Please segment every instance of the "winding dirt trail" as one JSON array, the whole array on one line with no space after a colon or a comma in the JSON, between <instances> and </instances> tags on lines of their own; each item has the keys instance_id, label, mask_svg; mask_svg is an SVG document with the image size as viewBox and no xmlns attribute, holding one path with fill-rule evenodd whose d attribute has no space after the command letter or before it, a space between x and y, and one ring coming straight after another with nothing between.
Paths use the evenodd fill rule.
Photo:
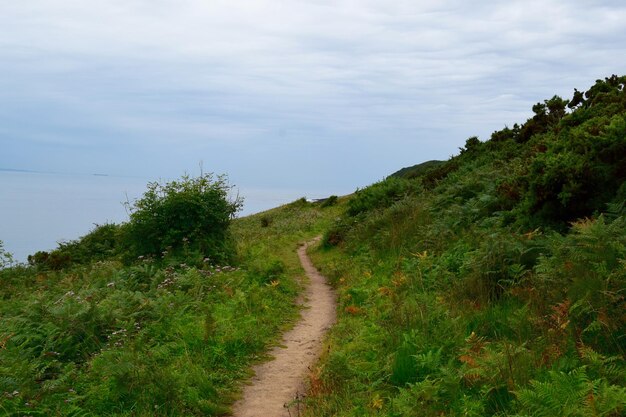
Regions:
<instances>
[{"instance_id":1,"label":"winding dirt trail","mask_svg":"<svg viewBox=\"0 0 626 417\"><path fill-rule=\"evenodd\" d=\"M245 387L242 399L235 403L233 410L233 417L286 417L298 415L296 398L305 392L304 382L307 372L320 356L323 337L336 318L335 295L322 276L313 265L306 253L307 247L319 238L302 246L297 250L300 261L310 281L304 293L305 299L300 320L293 329L284 334L281 344L273 349L269 354L275 359L255 367L255 376L250 380L251 384Z\"/></svg>"}]
</instances>

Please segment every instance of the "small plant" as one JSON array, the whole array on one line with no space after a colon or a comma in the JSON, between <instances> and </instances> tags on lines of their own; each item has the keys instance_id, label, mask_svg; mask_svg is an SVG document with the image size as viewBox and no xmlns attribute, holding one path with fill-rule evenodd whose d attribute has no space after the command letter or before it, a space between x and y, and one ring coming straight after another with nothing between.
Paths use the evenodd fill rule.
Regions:
<instances>
[{"instance_id":1,"label":"small plant","mask_svg":"<svg viewBox=\"0 0 626 417\"><path fill-rule=\"evenodd\" d=\"M4 250L3 243L4 242L0 241L0 269L4 268L13 264L14 260L12 255Z\"/></svg>"}]
</instances>

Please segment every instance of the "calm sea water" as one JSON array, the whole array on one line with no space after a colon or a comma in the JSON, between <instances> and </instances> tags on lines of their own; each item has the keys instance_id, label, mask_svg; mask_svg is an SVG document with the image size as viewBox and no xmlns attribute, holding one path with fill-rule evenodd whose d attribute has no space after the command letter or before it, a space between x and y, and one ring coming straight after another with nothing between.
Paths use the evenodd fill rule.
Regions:
<instances>
[{"instance_id":1,"label":"calm sea water","mask_svg":"<svg viewBox=\"0 0 626 417\"><path fill-rule=\"evenodd\" d=\"M50 250L55 248L58 242L75 239L86 234L96 225L111 222L118 223L128 220L128 215L122 202L131 201L143 195L148 179L125 177L5 171L0 170L0 239L4 244L4 249L13 254L18 261L24 262L28 255L40 250ZM237 191L244 197L244 208L240 216L262 211L294 200L304 196L311 198L322 198L330 195L323 192L307 190L265 189L239 187Z\"/></svg>"}]
</instances>

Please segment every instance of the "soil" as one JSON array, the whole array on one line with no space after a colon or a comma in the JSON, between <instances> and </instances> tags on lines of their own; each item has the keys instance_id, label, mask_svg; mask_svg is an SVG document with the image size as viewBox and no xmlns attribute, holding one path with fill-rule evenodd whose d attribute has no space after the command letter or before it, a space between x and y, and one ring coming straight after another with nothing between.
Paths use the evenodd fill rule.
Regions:
<instances>
[{"instance_id":1,"label":"soil","mask_svg":"<svg viewBox=\"0 0 626 417\"><path fill-rule=\"evenodd\" d=\"M305 297L300 320L293 329L285 333L279 346L273 348L270 354L274 359L254 368L255 375L244 389L243 396L233 407L233 417L281 417L298 416L302 407L300 400L306 392L305 379L321 353L323 337L336 320L336 300L333 291L327 284L325 279L313 265L306 252L307 248L314 241L298 248L298 256L309 280L304 293Z\"/></svg>"}]
</instances>

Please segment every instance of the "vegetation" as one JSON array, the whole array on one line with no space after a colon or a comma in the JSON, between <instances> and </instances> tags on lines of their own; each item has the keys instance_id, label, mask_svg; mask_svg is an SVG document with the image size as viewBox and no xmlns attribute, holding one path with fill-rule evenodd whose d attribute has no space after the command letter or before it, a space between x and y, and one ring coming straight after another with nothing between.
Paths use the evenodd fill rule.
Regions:
<instances>
[{"instance_id":1,"label":"vegetation","mask_svg":"<svg viewBox=\"0 0 626 417\"><path fill-rule=\"evenodd\" d=\"M0 251L3 268L0 273L0 416L69 416L94 415L127 416L221 415L227 412L252 364L264 358L268 348L297 315L300 271L295 250L297 243L317 235L339 214L340 206L326 208L300 201L249 218L229 220L240 201L227 202L225 181L206 176L147 186L148 192L134 204L129 224L97 226L91 233L76 241L61 244L54 252L31 255L30 265L8 266L9 256ZM258 226L264 217L273 219L267 227ZM144 246L139 244L140 236L153 240ZM218 259L233 260L228 265ZM124 255L130 249L133 257Z\"/></svg>"},{"instance_id":2,"label":"vegetation","mask_svg":"<svg viewBox=\"0 0 626 417\"><path fill-rule=\"evenodd\" d=\"M493 133L487 142L471 136L458 155L445 162L433 161L403 170L348 197L310 203L303 199L257 215L231 220L242 202L227 200L228 186L222 177L187 178L168 184L151 183L145 196L133 204L128 224L98 226L88 235L48 253L33 254L28 265L16 265L0 247L0 410L7 415L134 415L219 415L226 412L248 370L296 317L301 272L295 252L298 243L323 233L325 238L312 257L338 292L338 321L330 333L322 360L311 372L306 414L312 416L623 416L626 409L626 77L613 76L597 82L585 92L575 91L571 101L556 96L534 106L532 118Z\"/></svg>"},{"instance_id":3,"label":"vegetation","mask_svg":"<svg viewBox=\"0 0 626 417\"><path fill-rule=\"evenodd\" d=\"M243 201L240 197L229 201L228 194L231 189L225 176L215 177L211 174L204 173L197 177L184 176L180 179L165 183L159 182L150 182L143 197L126 205L130 213L130 222L120 225L112 224L98 225L88 234L78 240L60 243L57 249L50 252L38 252L28 257L29 263L40 268L58 270L77 264L88 264L95 261L118 259L128 265L140 257L150 257L156 259L163 257L182 257L199 267L207 256L214 262L226 264L233 261L235 254L235 246L230 236L228 227L237 212L241 209Z\"/></svg>"},{"instance_id":4,"label":"vegetation","mask_svg":"<svg viewBox=\"0 0 626 417\"><path fill-rule=\"evenodd\" d=\"M403 168L396 172L390 175L390 177L396 177L409 179L416 178L422 176L426 173L439 166L445 163L445 161L434 160L430 160L425 162L408 167Z\"/></svg>"},{"instance_id":5,"label":"vegetation","mask_svg":"<svg viewBox=\"0 0 626 417\"><path fill-rule=\"evenodd\" d=\"M229 242L228 227L230 221L242 206L242 200L238 198L233 201L227 200L230 189L224 176L213 179L212 174L204 174L196 178L185 176L179 181L174 181L164 184L156 182L148 184L148 189L142 198L129 205L131 213L126 232L130 252L137 256L156 256L165 251L196 251L219 262L230 261L232 249L228 247Z\"/></svg>"},{"instance_id":6,"label":"vegetation","mask_svg":"<svg viewBox=\"0 0 626 417\"><path fill-rule=\"evenodd\" d=\"M577 91L569 102L556 96L533 107L534 115L526 123L495 132L487 143L471 137L458 155L415 176L396 175L357 192L336 224L326 233L324 243L313 258L339 291L339 321L332 330L324 358L311 375L312 390L308 400L307 415L468 416L619 416L626 414L626 213L624 206L626 195L626 76L599 80L585 94Z\"/></svg>"}]
</instances>

